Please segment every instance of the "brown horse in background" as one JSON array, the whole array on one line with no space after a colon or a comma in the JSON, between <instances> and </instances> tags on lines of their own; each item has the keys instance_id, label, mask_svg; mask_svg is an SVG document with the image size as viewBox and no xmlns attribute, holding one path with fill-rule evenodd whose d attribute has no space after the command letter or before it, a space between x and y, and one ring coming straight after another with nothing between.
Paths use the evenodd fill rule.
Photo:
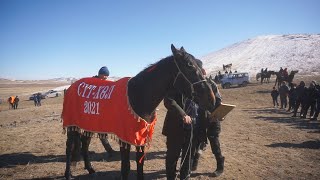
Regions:
<instances>
[{"instance_id":1,"label":"brown horse in background","mask_svg":"<svg viewBox=\"0 0 320 180\"><path fill-rule=\"evenodd\" d=\"M292 82L294 77L297 72L298 74L298 70L293 70L295 71L291 71L289 75L287 76L289 77L285 77L283 76L278 72L276 72L276 76L277 76L275 83L275 87L277 85L279 88L280 86L283 81L289 82L287 83L291 83Z\"/></svg>"},{"instance_id":2,"label":"brown horse in background","mask_svg":"<svg viewBox=\"0 0 320 180\"><path fill-rule=\"evenodd\" d=\"M261 84L263 84L263 82L268 83L270 82L271 75L276 75L276 72L274 71L269 71L266 73L257 73L256 78L256 79L258 82L261 77Z\"/></svg>"},{"instance_id":3,"label":"brown horse in background","mask_svg":"<svg viewBox=\"0 0 320 180\"><path fill-rule=\"evenodd\" d=\"M231 70L232 64L231 62L230 64L224 65L223 63L223 68L224 72L226 69L227 71Z\"/></svg>"}]
</instances>

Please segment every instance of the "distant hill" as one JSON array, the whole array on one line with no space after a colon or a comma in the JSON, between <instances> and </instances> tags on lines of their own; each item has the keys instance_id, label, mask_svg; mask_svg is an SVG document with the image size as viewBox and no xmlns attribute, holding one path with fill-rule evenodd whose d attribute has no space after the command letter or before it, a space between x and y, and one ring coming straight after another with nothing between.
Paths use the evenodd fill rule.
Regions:
<instances>
[{"instance_id":1,"label":"distant hill","mask_svg":"<svg viewBox=\"0 0 320 180\"><path fill-rule=\"evenodd\" d=\"M292 70L299 70L299 74L304 75L320 75L320 34L314 34L310 35L306 34L296 34L294 35L275 35L259 36L255 38L236 43L218 51L209 54L202 57L203 62L207 73L215 75L219 70L223 72L222 66L224 65L232 63L232 71L245 72L249 72L249 74L254 75L259 72L260 72L261 68L272 70L279 71L280 67L287 68L289 72Z\"/></svg>"}]
</instances>

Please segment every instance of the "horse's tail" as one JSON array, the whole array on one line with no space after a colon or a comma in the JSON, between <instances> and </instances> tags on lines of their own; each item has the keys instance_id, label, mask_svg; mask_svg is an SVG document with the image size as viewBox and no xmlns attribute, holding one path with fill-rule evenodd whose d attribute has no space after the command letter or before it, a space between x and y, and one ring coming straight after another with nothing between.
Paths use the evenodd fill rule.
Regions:
<instances>
[{"instance_id":1,"label":"horse's tail","mask_svg":"<svg viewBox=\"0 0 320 180\"><path fill-rule=\"evenodd\" d=\"M257 73L256 78L256 79L258 82L261 75L261 73Z\"/></svg>"}]
</instances>

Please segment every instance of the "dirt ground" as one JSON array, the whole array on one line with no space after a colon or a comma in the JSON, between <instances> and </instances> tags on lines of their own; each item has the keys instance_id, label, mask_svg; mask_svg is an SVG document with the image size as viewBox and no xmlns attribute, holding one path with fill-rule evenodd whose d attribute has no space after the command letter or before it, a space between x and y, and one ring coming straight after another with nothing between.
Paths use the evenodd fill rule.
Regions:
<instances>
[{"instance_id":1,"label":"dirt ground","mask_svg":"<svg viewBox=\"0 0 320 180\"><path fill-rule=\"evenodd\" d=\"M204 153L201 157L198 170L192 173L192 179L319 179L320 175L320 121L309 121L308 119L292 118L290 113L279 109L273 108L270 93L274 83L262 85L254 81L246 87L226 89L221 89L224 103L233 104L237 106L222 123L221 144L222 151L225 158L225 170L222 176L215 178L211 176L216 167L216 162L209 148ZM43 100L41 107L35 107L32 101L27 100L28 96L36 91L58 87L58 84L20 84L0 83L0 99L8 98L10 94L20 96L20 104L17 110L8 110L8 103L2 102L0 108L0 179L63 179L65 167L65 149L66 135L62 134L62 124L60 120L63 97L52 98ZM97 172L94 176L88 174L84 167L82 162L72 171L77 179L114 179L120 175L120 157L119 152L109 159L98 138L94 138L90 146L90 151L92 163ZM158 120L154 137L151 147L146 156L145 167L145 179L165 179L165 137L161 135L161 131L166 110L160 103L158 114ZM132 147L130 179L135 179L135 172L136 168L134 148ZM308 84L314 79L320 82L320 77L298 76L293 80L297 83L303 79ZM110 140L114 150L120 151L117 142Z\"/></svg>"}]
</instances>

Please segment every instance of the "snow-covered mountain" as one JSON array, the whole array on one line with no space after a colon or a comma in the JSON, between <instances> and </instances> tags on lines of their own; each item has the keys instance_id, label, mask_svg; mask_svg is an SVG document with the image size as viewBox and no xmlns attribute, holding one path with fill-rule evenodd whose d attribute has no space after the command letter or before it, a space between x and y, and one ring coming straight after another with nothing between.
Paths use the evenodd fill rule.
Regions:
<instances>
[{"instance_id":1,"label":"snow-covered mountain","mask_svg":"<svg viewBox=\"0 0 320 180\"><path fill-rule=\"evenodd\" d=\"M275 35L259 36L255 38L236 43L230 46L202 57L203 63L207 73L215 75L219 70L223 72L222 66L224 65L232 63L232 71L245 72L249 72L250 75L254 75L259 72L260 72L261 68L268 68L268 70L272 70L279 71L280 67L287 68L289 72L292 70L299 70L298 74L309 75L320 75L320 34L295 34L293 35Z\"/></svg>"}]
</instances>

